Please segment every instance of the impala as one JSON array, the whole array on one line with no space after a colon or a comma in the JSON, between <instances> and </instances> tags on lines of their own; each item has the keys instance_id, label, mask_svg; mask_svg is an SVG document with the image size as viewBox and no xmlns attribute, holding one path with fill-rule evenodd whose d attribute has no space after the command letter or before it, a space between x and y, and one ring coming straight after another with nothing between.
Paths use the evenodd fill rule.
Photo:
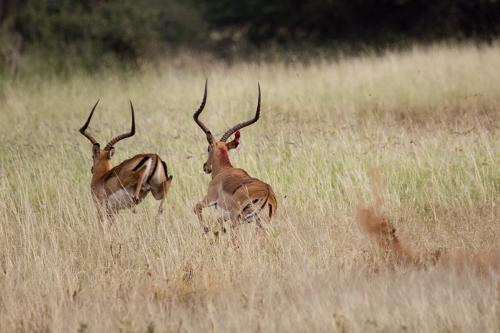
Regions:
<instances>
[{"instance_id":1,"label":"impala","mask_svg":"<svg viewBox=\"0 0 500 333\"><path fill-rule=\"evenodd\" d=\"M255 221L260 230L264 230L264 224L268 225L277 209L277 201L271 186L260 180L249 176L247 172L242 169L233 167L229 158L228 151L236 148L239 144L240 134L239 130L254 123L259 119L261 95L259 86L259 93L256 113L254 119L238 124L231 128L217 141L208 129L198 118L205 106L207 97L207 82L206 82L203 100L200 107L193 117L198 126L205 132L208 143L208 158L203 166L204 172L211 175L212 179L208 187L207 195L193 209L206 233L209 229L202 223L202 209L214 205L222 215L221 223L225 220L231 220L231 229L233 230L240 224ZM233 134L235 134L234 140L226 143L227 139Z\"/></svg>"},{"instance_id":2,"label":"impala","mask_svg":"<svg viewBox=\"0 0 500 333\"><path fill-rule=\"evenodd\" d=\"M110 162L111 158L114 154L114 145L118 142L135 134L134 108L131 101L132 124L130 132L116 137L107 143L104 149L100 149L100 144L86 131L98 103L97 100L86 122L79 130L93 145L92 150L93 161L91 187L92 194L98 213L99 220L103 222L105 215L111 220L114 214L121 209L132 208L134 213L136 205L142 201L147 195L151 191L155 199L161 200L158 213L162 213L166 195L171 185L173 176L168 176L167 164L156 154L140 154L124 161L111 169Z\"/></svg>"}]
</instances>

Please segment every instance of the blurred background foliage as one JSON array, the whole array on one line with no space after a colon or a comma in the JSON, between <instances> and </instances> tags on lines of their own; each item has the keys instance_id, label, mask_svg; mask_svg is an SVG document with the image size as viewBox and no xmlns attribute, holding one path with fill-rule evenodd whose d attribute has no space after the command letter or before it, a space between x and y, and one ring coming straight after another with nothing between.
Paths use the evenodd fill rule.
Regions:
<instances>
[{"instance_id":1,"label":"blurred background foliage","mask_svg":"<svg viewBox=\"0 0 500 333\"><path fill-rule=\"evenodd\" d=\"M473 40L489 42L497 38L500 32L500 1L494 0L286 0L198 0L0 0L0 65L3 73L14 75L25 65L49 66L63 70L68 66L77 64L86 69L95 70L104 65L117 63L133 67L141 62L185 50L210 53L222 58L229 59L271 50L299 50L303 52L325 51L358 52L368 49L373 50L446 40Z\"/></svg>"}]
</instances>

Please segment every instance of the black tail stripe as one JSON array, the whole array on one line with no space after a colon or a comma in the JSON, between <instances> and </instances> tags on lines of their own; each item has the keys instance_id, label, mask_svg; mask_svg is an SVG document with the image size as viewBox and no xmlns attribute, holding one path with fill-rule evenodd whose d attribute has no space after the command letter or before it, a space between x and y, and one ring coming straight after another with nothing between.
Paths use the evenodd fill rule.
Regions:
<instances>
[{"instance_id":1,"label":"black tail stripe","mask_svg":"<svg viewBox=\"0 0 500 333\"><path fill-rule=\"evenodd\" d=\"M151 158L147 156L146 157L142 157L144 158L140 161L136 167L134 167L132 171L136 171L137 170L143 165L144 165L147 160Z\"/></svg>"},{"instance_id":2,"label":"black tail stripe","mask_svg":"<svg viewBox=\"0 0 500 333\"><path fill-rule=\"evenodd\" d=\"M269 217L272 218L272 215L273 209L271 204L269 204Z\"/></svg>"},{"instance_id":3,"label":"black tail stripe","mask_svg":"<svg viewBox=\"0 0 500 333\"><path fill-rule=\"evenodd\" d=\"M163 161L161 161L166 177L168 178L168 169L166 163Z\"/></svg>"},{"instance_id":4,"label":"black tail stripe","mask_svg":"<svg viewBox=\"0 0 500 333\"><path fill-rule=\"evenodd\" d=\"M149 182L154 174L155 174L159 158L158 154L157 156L156 154L155 164L153 170L150 174L146 181L148 184Z\"/></svg>"},{"instance_id":5,"label":"black tail stripe","mask_svg":"<svg viewBox=\"0 0 500 333\"><path fill-rule=\"evenodd\" d=\"M243 216L247 215L247 210L251 209L252 207L252 210L255 206L255 204L261 199L254 199L252 202L247 204L241 211L240 215L245 215Z\"/></svg>"},{"instance_id":6,"label":"black tail stripe","mask_svg":"<svg viewBox=\"0 0 500 333\"><path fill-rule=\"evenodd\" d=\"M252 204L250 203L248 203L242 210L240 214L244 214L246 210L252 207Z\"/></svg>"},{"instance_id":7,"label":"black tail stripe","mask_svg":"<svg viewBox=\"0 0 500 333\"><path fill-rule=\"evenodd\" d=\"M262 210L265 206L268 201L269 196L267 196L265 201L261 207L260 209Z\"/></svg>"},{"instance_id":8,"label":"black tail stripe","mask_svg":"<svg viewBox=\"0 0 500 333\"><path fill-rule=\"evenodd\" d=\"M260 199L255 199L250 203L249 203L246 205L244 207L241 211L240 215L245 215L245 214L248 209L253 207ZM266 197L266 199L263 204L260 208L261 211L265 206L268 200L268 197Z\"/></svg>"}]
</instances>

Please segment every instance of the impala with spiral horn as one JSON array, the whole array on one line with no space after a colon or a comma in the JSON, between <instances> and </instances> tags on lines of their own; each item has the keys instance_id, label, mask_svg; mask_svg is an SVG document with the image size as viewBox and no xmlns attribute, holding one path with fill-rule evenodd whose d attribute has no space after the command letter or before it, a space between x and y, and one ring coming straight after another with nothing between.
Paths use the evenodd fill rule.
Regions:
<instances>
[{"instance_id":1,"label":"impala with spiral horn","mask_svg":"<svg viewBox=\"0 0 500 333\"><path fill-rule=\"evenodd\" d=\"M135 213L135 206L142 201L147 195L151 191L156 200L161 200L158 213L162 213L166 195L171 185L173 176L169 176L166 163L156 154L139 154L111 168L110 163L111 158L114 154L114 145L123 139L131 137L135 134L134 108L131 101L132 126L129 133L120 135L108 142L104 149L100 149L100 144L86 131L98 103L97 100L86 122L79 130L93 145L92 150L93 161L91 187L92 195L97 208L99 220L103 221L107 217L111 219L116 212L122 209L132 208Z\"/></svg>"},{"instance_id":2,"label":"impala with spiral horn","mask_svg":"<svg viewBox=\"0 0 500 333\"><path fill-rule=\"evenodd\" d=\"M205 132L208 143L208 158L203 166L204 172L212 176L207 195L193 209L206 233L209 229L202 223L202 209L209 206L215 206L223 216L219 221L230 220L232 229L243 223L247 223L255 221L260 230L264 230L271 220L277 209L277 201L272 187L261 180L252 177L242 169L233 167L229 158L228 151L236 148L239 144L240 134L239 130L254 123L259 119L261 96L259 87L257 110L254 118L233 127L224 134L219 141L215 140L211 132L198 118L205 106L207 97L207 82L206 82L203 100L200 107L193 117L198 126ZM235 133L234 140L226 143L227 139Z\"/></svg>"}]
</instances>

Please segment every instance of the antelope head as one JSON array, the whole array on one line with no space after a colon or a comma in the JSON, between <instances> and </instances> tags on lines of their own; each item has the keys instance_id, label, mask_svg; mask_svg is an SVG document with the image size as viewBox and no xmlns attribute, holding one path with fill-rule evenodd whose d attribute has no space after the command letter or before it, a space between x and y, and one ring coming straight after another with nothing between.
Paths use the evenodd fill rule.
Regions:
<instances>
[{"instance_id":1,"label":"antelope head","mask_svg":"<svg viewBox=\"0 0 500 333\"><path fill-rule=\"evenodd\" d=\"M99 99L94 106L85 124L79 129L80 133L90 140L93 145L92 149L93 163L91 170L93 174L97 173L105 172L111 169L110 166L110 160L113 155L115 150L114 145L118 142L126 138L131 137L135 134L135 128L134 109L131 101L130 103L131 107L132 119L132 124L131 129L129 133L122 134L116 137L107 143L104 149L100 149L100 145L86 130L89 124L98 103L99 103Z\"/></svg>"},{"instance_id":2,"label":"antelope head","mask_svg":"<svg viewBox=\"0 0 500 333\"><path fill-rule=\"evenodd\" d=\"M216 169L218 170L222 167L227 166L231 167L228 152L229 150L237 148L239 144L240 134L239 130L256 122L260 116L260 104L261 100L260 83L258 86L258 102L255 117L248 121L236 125L226 131L219 141L215 140L211 132L198 118L205 106L207 97L207 81L206 81L203 100L200 107L193 116L195 121L201 129L205 132L208 143L208 157L203 167L205 173L209 174ZM235 134L234 141L226 142L234 133Z\"/></svg>"}]
</instances>

